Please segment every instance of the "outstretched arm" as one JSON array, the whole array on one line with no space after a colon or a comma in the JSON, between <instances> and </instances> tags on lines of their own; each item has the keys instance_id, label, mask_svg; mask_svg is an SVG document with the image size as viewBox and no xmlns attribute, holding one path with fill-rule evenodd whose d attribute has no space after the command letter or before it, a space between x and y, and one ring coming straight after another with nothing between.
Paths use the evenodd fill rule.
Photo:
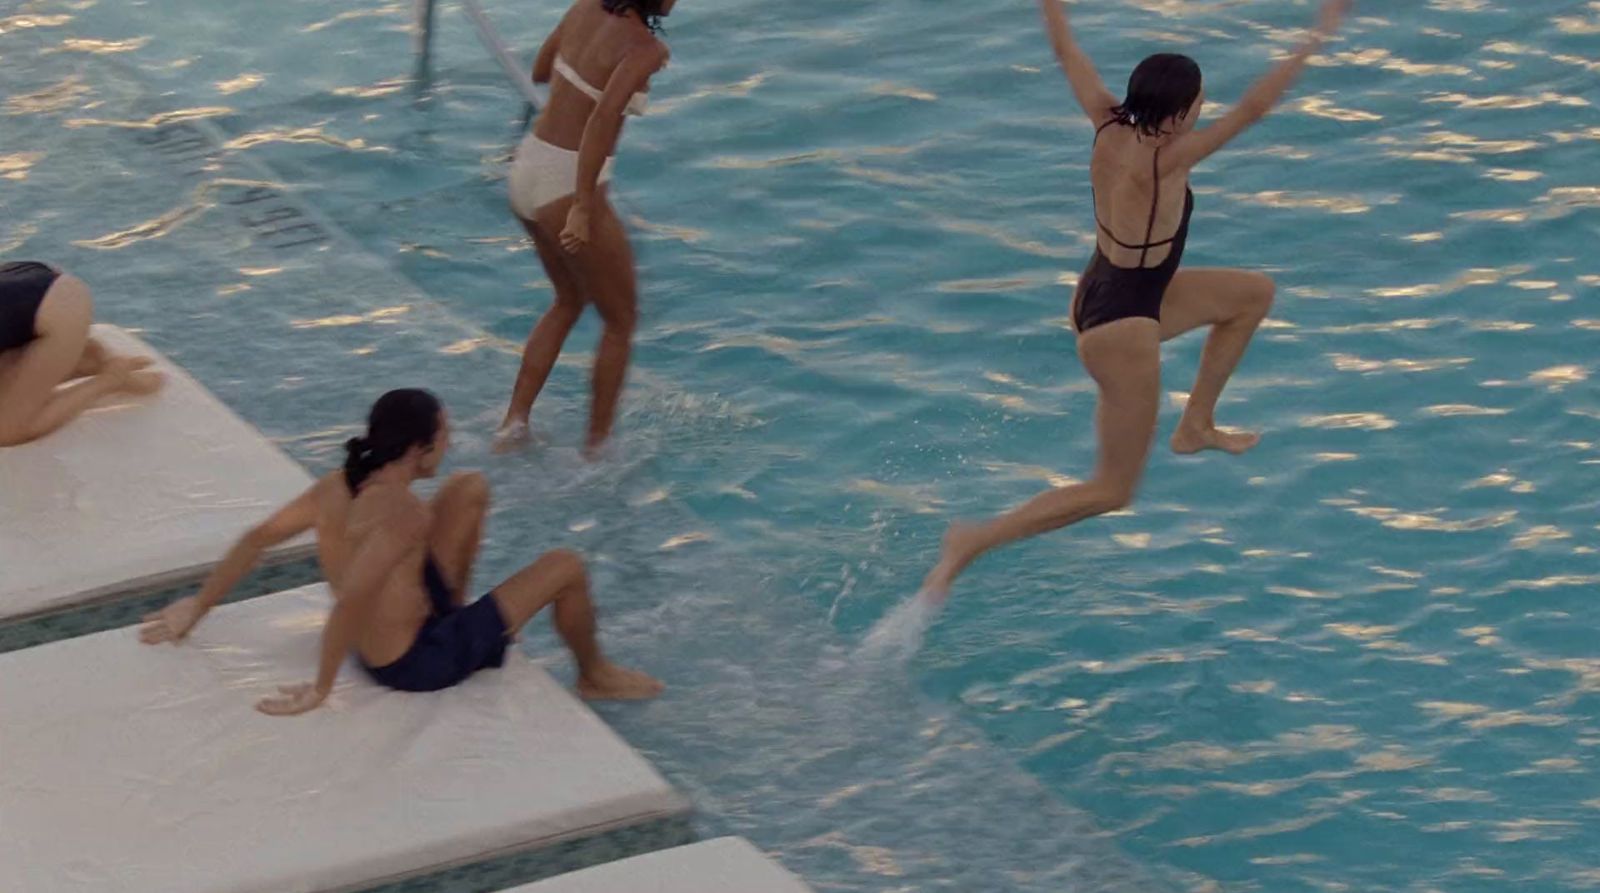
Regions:
<instances>
[{"instance_id":1,"label":"outstretched arm","mask_svg":"<svg viewBox=\"0 0 1600 893\"><path fill-rule=\"evenodd\" d=\"M1110 117L1112 109L1118 102L1108 90L1092 62L1078 45L1069 25L1062 0L1039 0L1049 38L1058 61L1071 85L1077 100L1091 120L1097 127Z\"/></svg>"},{"instance_id":2,"label":"outstretched arm","mask_svg":"<svg viewBox=\"0 0 1600 893\"><path fill-rule=\"evenodd\" d=\"M1336 32L1353 5L1354 0L1324 0L1318 25L1290 57L1279 64L1250 88L1240 102L1214 124L1194 131L1178 140L1162 159L1163 167L1169 170L1188 169L1220 149L1271 111L1301 74L1309 61Z\"/></svg>"},{"instance_id":3,"label":"outstretched arm","mask_svg":"<svg viewBox=\"0 0 1600 893\"><path fill-rule=\"evenodd\" d=\"M561 238L568 252L575 252L588 242L589 235L589 218L600 175L606 161L614 152L626 109L633 96L647 88L650 78L666 64L668 55L665 45L653 41L649 46L631 51L614 70L586 125L580 144L575 199Z\"/></svg>"},{"instance_id":4,"label":"outstretched arm","mask_svg":"<svg viewBox=\"0 0 1600 893\"><path fill-rule=\"evenodd\" d=\"M263 553L314 527L317 515L316 495L318 483L240 538L206 579L197 595L179 599L161 610L145 615L140 639L147 644L182 640L207 613L227 596L258 563Z\"/></svg>"},{"instance_id":5,"label":"outstretched arm","mask_svg":"<svg viewBox=\"0 0 1600 893\"><path fill-rule=\"evenodd\" d=\"M314 683L280 687L280 695L263 699L257 705L259 710L270 715L293 715L306 712L320 705L331 692L341 664L355 646L360 629L393 569L409 554L422 547L427 528L426 519L401 515L372 532L362 541L336 593L335 604L324 627L317 675Z\"/></svg>"}]
</instances>

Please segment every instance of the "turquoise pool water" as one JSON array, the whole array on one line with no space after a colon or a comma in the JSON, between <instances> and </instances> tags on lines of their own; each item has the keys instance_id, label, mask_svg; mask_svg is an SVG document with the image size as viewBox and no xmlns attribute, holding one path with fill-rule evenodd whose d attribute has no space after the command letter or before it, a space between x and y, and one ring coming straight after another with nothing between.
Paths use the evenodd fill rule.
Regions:
<instances>
[{"instance_id":1,"label":"turquoise pool water","mask_svg":"<svg viewBox=\"0 0 1600 893\"><path fill-rule=\"evenodd\" d=\"M0 249L56 258L87 273L107 318L137 326L313 467L325 467L373 392L422 375L457 409L462 464L486 466L498 487L486 579L559 542L592 555L614 645L662 673L674 689L660 704L606 715L702 805L708 827L749 835L823 890L1584 890L1600 885L1596 626L1599 306L1596 4L1547 0L1363 4L1346 38L1309 75L1285 110L1199 172L1190 263L1262 268L1279 278L1280 302L1222 405L1221 420L1264 430L1264 445L1245 459L1156 457L1134 510L1021 546L977 566L908 666L862 666L849 659L853 643L917 585L948 517L992 513L1089 468L1092 394L1064 326L1069 286L1093 239L1085 184L1088 134L1050 61L1032 3L818 2L782 8L740 0L685 0L669 25L675 63L657 85L657 114L631 125L618 169L619 204L633 221L647 295L618 462L589 474L577 462L586 390L582 351L561 366L534 420L547 445L503 460L485 449L525 333L548 299L548 286L505 209L502 174L521 119L515 98L454 8L441 8L431 81L413 82L408 3L283 3L246 12L191 0L1 2ZM1311 3L1142 1L1074 5L1081 36L1114 84L1143 53L1175 46L1199 58L1213 98L1231 101L1312 16ZM529 52L561 9L499 0L486 5L512 45ZM248 211L264 182L325 219L314 228ZM200 120L221 151L194 150L127 124ZM1167 433L1200 348L1190 339L1169 350Z\"/></svg>"}]
</instances>

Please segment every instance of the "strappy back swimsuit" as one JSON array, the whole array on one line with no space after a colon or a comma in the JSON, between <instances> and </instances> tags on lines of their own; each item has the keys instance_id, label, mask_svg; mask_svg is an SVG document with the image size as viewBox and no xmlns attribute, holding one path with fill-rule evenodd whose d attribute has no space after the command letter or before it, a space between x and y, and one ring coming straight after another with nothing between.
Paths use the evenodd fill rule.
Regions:
<instances>
[{"instance_id":1,"label":"strappy back swimsuit","mask_svg":"<svg viewBox=\"0 0 1600 893\"><path fill-rule=\"evenodd\" d=\"M1149 318L1159 321L1163 297L1179 267L1186 244L1194 203L1192 191L1187 189L1182 219L1176 233L1168 239L1152 241L1160 201L1159 148L1153 154L1152 169L1154 193L1144 241L1138 244L1123 243L1099 218L1097 204L1095 210L1097 228L1109 239L1123 248L1141 252L1138 267L1121 267L1111 263L1101 250L1097 239L1095 252L1078 285L1075 327L1080 334L1100 325L1128 318ZM1154 267L1144 266L1150 250L1171 245L1167 258ZM1118 122L1112 119L1096 130L1096 139L1106 127Z\"/></svg>"}]
</instances>

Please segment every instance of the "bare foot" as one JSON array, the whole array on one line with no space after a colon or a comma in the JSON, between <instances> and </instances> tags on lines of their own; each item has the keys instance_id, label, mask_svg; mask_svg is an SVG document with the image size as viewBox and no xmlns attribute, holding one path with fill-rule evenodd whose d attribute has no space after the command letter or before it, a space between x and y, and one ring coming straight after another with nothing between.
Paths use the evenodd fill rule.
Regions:
<instances>
[{"instance_id":1,"label":"bare foot","mask_svg":"<svg viewBox=\"0 0 1600 893\"><path fill-rule=\"evenodd\" d=\"M611 447L610 439L587 443L582 452L583 458L591 464L598 464L613 457L614 451Z\"/></svg>"},{"instance_id":2,"label":"bare foot","mask_svg":"<svg viewBox=\"0 0 1600 893\"><path fill-rule=\"evenodd\" d=\"M115 384L116 390L121 393L137 395L147 395L160 389L164 382L164 377L159 371L148 369L152 364L152 360L146 357L134 356L108 356L104 361L102 370L99 374L110 378Z\"/></svg>"},{"instance_id":3,"label":"bare foot","mask_svg":"<svg viewBox=\"0 0 1600 893\"><path fill-rule=\"evenodd\" d=\"M122 393L142 396L154 393L162 387L166 378L161 372L147 368L153 364L151 358L139 356L110 356L105 359L102 374L113 378L116 382L117 390Z\"/></svg>"},{"instance_id":4,"label":"bare foot","mask_svg":"<svg viewBox=\"0 0 1600 893\"><path fill-rule=\"evenodd\" d=\"M153 359L143 356L106 354L101 359L101 371L106 374L122 375L146 368L153 364Z\"/></svg>"},{"instance_id":5,"label":"bare foot","mask_svg":"<svg viewBox=\"0 0 1600 893\"><path fill-rule=\"evenodd\" d=\"M926 597L941 604L948 596L954 580L981 551L981 526L963 522L955 522L950 525L944 537L940 561L924 580L922 590Z\"/></svg>"},{"instance_id":6,"label":"bare foot","mask_svg":"<svg viewBox=\"0 0 1600 893\"><path fill-rule=\"evenodd\" d=\"M592 700L646 700L656 697L665 689L662 683L641 672L627 669L611 663L605 663L600 667L581 676L576 687L581 697Z\"/></svg>"},{"instance_id":7,"label":"bare foot","mask_svg":"<svg viewBox=\"0 0 1600 893\"><path fill-rule=\"evenodd\" d=\"M90 337L85 344L84 350L72 374L74 378L88 377L99 374L105 369L106 362L113 356L109 350L97 339Z\"/></svg>"},{"instance_id":8,"label":"bare foot","mask_svg":"<svg viewBox=\"0 0 1600 893\"><path fill-rule=\"evenodd\" d=\"M1243 454L1257 445L1261 439L1259 434L1252 432L1241 432L1221 430L1214 427L1204 427L1180 424L1171 440L1171 448L1176 453L1185 455L1197 453L1209 449L1219 450L1235 455Z\"/></svg>"},{"instance_id":9,"label":"bare foot","mask_svg":"<svg viewBox=\"0 0 1600 893\"><path fill-rule=\"evenodd\" d=\"M494 454L506 454L520 449L526 446L531 440L530 430L527 422L506 421L502 423L493 438L491 449Z\"/></svg>"},{"instance_id":10,"label":"bare foot","mask_svg":"<svg viewBox=\"0 0 1600 893\"><path fill-rule=\"evenodd\" d=\"M145 396L158 392L165 385L165 375L158 370L140 369L128 373L121 388L126 393L139 396Z\"/></svg>"}]
</instances>

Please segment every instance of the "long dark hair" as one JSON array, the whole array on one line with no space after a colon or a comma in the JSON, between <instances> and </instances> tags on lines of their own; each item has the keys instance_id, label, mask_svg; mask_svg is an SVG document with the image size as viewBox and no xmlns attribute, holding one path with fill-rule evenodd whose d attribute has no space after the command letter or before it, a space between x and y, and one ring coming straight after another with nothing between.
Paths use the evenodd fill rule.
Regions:
<instances>
[{"instance_id":1,"label":"long dark hair","mask_svg":"<svg viewBox=\"0 0 1600 893\"><path fill-rule=\"evenodd\" d=\"M1160 136L1163 123L1174 117L1181 119L1185 117L1202 90L1202 76L1198 64L1188 56L1170 53L1150 55L1138 65L1130 76L1125 101L1111 110L1118 123L1134 127L1147 136Z\"/></svg>"},{"instance_id":2,"label":"long dark hair","mask_svg":"<svg viewBox=\"0 0 1600 893\"><path fill-rule=\"evenodd\" d=\"M367 435L350 439L346 444L347 455L344 470L347 485L354 494L369 475L403 456L412 446L432 444L440 429L442 408L437 398L427 391L419 389L399 389L390 391L379 398L369 413Z\"/></svg>"},{"instance_id":3,"label":"long dark hair","mask_svg":"<svg viewBox=\"0 0 1600 893\"><path fill-rule=\"evenodd\" d=\"M603 8L612 15L625 16L629 10L636 12L649 30L653 33L658 33L662 30L661 21L665 14L662 9L663 4L662 0L601 0Z\"/></svg>"}]
</instances>

